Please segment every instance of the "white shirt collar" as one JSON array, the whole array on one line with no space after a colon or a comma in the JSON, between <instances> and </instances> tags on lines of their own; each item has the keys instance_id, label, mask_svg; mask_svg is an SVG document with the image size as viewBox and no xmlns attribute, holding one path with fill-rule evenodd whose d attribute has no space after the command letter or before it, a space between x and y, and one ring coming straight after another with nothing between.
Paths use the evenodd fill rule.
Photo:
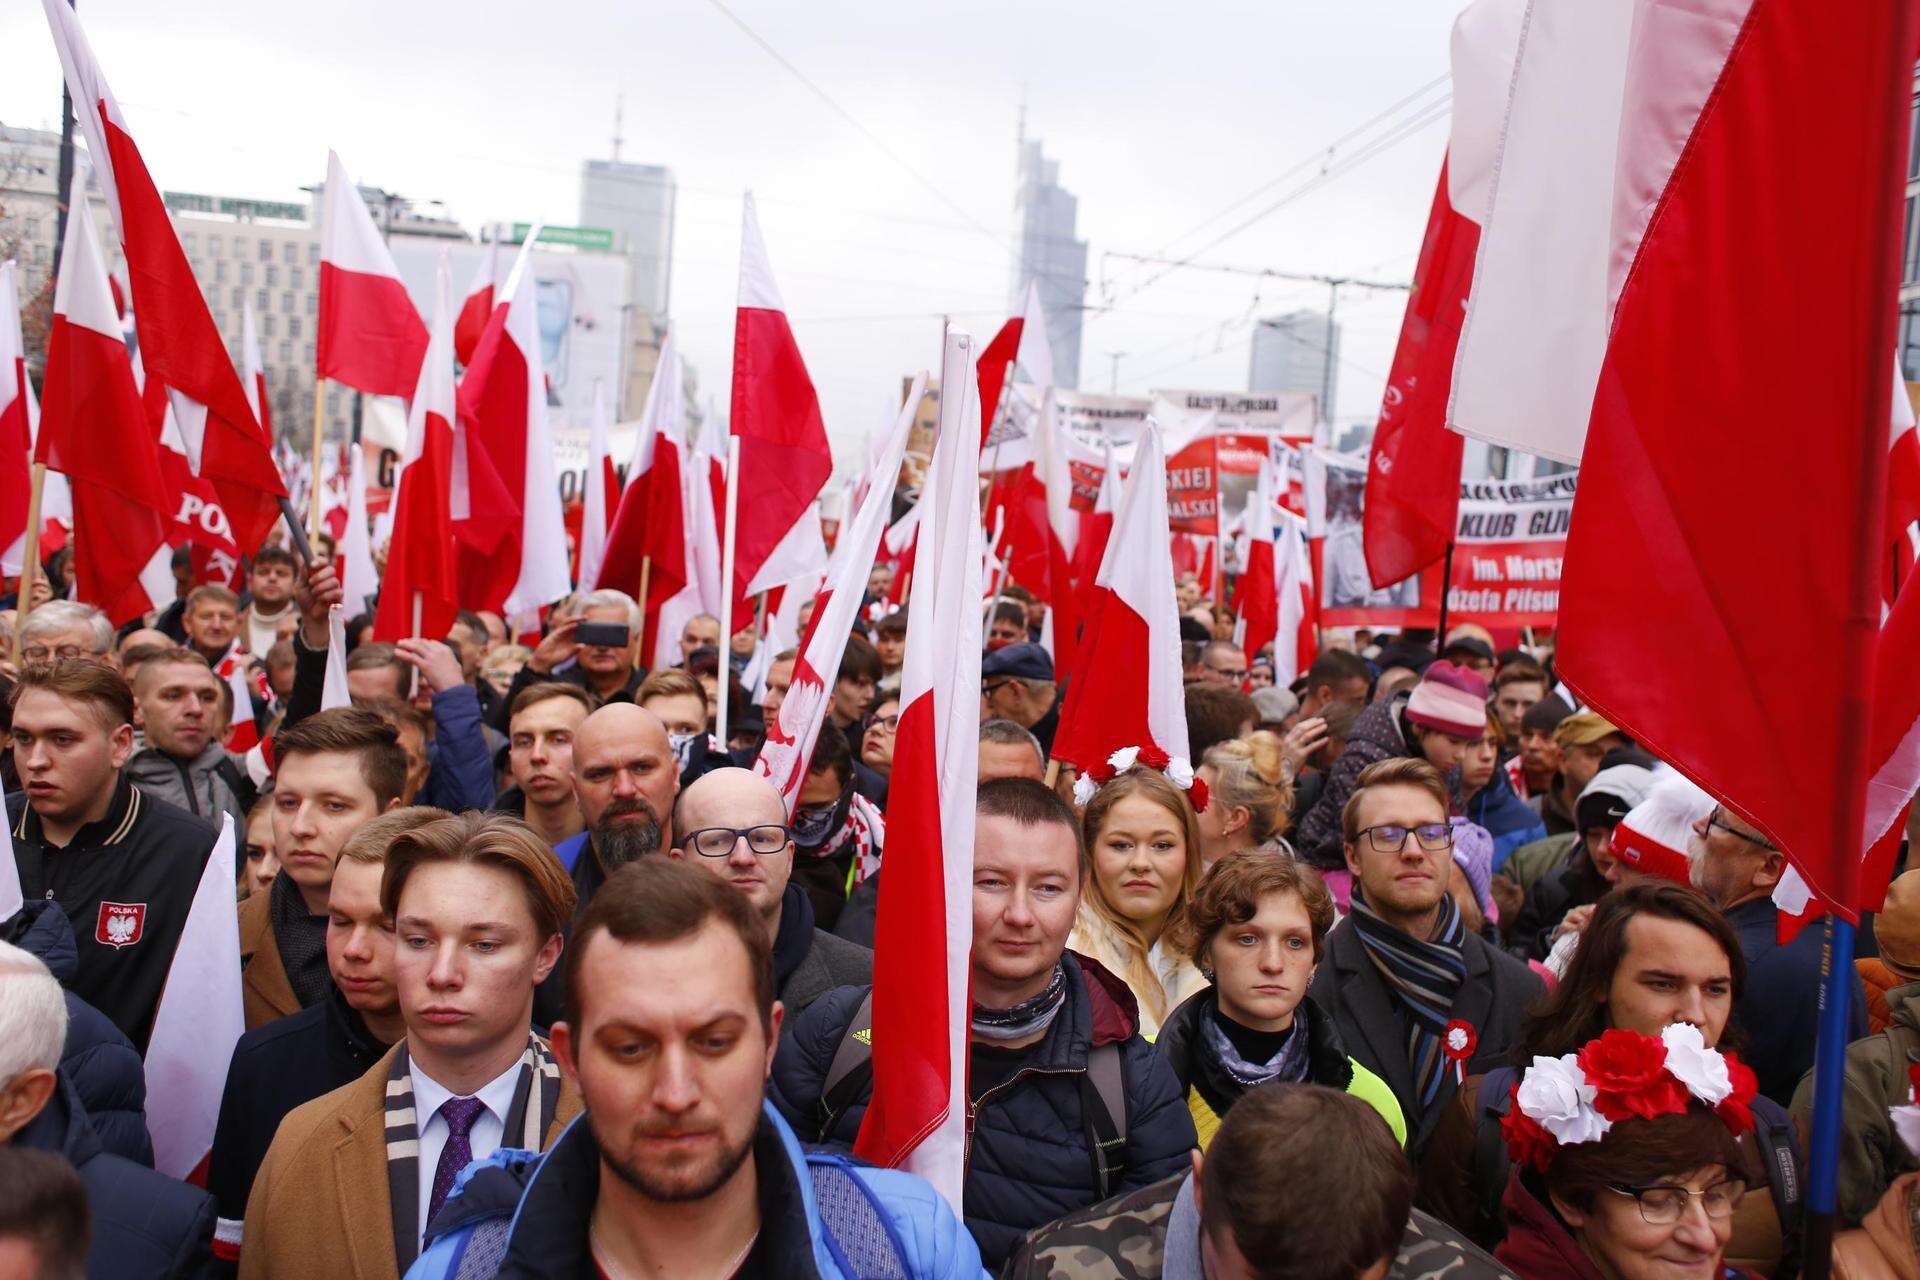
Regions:
<instances>
[{"instance_id":1,"label":"white shirt collar","mask_svg":"<svg viewBox=\"0 0 1920 1280\"><path fill-rule=\"evenodd\" d=\"M504 1126L513 1101L523 1063L521 1059L516 1059L508 1069L471 1095L457 1095L428 1075L410 1055L409 1068L419 1126L423 1129L428 1120L434 1117L445 1102L456 1096L474 1096Z\"/></svg>"}]
</instances>

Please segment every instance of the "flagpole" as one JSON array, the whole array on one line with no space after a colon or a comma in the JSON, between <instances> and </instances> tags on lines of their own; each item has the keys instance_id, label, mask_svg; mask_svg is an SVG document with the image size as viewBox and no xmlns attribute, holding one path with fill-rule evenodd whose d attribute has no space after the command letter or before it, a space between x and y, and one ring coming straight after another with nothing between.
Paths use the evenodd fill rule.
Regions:
<instances>
[{"instance_id":1,"label":"flagpole","mask_svg":"<svg viewBox=\"0 0 1920 1280\"><path fill-rule=\"evenodd\" d=\"M725 498L723 532L722 599L720 609L720 631L717 704L715 720L716 736L724 752L727 743L729 698L731 683L730 645L734 594L737 512L739 489L740 436L730 433L728 446L727 485Z\"/></svg>"},{"instance_id":2,"label":"flagpole","mask_svg":"<svg viewBox=\"0 0 1920 1280\"><path fill-rule=\"evenodd\" d=\"M1451 576L1455 544L1454 539L1448 539L1444 555L1436 637L1436 654L1444 650L1446 642L1446 634Z\"/></svg>"},{"instance_id":3,"label":"flagpole","mask_svg":"<svg viewBox=\"0 0 1920 1280\"><path fill-rule=\"evenodd\" d=\"M316 374L314 392L311 455L309 530L312 541L317 544L322 525L322 508L321 481L325 378Z\"/></svg>"},{"instance_id":4,"label":"flagpole","mask_svg":"<svg viewBox=\"0 0 1920 1280\"><path fill-rule=\"evenodd\" d=\"M416 639L421 638L423 626L424 592L416 588L411 594L411 618L410 635ZM418 668L412 668L409 695L417 696L420 680L420 673Z\"/></svg>"},{"instance_id":5,"label":"flagpole","mask_svg":"<svg viewBox=\"0 0 1920 1280\"><path fill-rule=\"evenodd\" d=\"M16 611L12 651L16 668L22 665L23 629L32 605L32 589L39 572L39 543L42 500L47 465L37 461L32 464L30 474L30 493L26 528L24 532L23 556Z\"/></svg>"},{"instance_id":6,"label":"flagpole","mask_svg":"<svg viewBox=\"0 0 1920 1280\"><path fill-rule=\"evenodd\" d=\"M647 621L647 604L651 565L651 555L643 555L640 569L638 593L636 600L639 612L639 622L638 633L633 639L635 644L640 646L642 658L647 658L644 643Z\"/></svg>"}]
</instances>

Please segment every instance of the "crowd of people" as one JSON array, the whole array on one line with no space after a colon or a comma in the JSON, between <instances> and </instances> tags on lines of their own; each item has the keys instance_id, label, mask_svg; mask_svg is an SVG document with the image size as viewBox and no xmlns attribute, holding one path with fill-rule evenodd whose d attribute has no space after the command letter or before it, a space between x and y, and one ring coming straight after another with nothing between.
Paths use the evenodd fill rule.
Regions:
<instances>
[{"instance_id":1,"label":"crowd of people","mask_svg":"<svg viewBox=\"0 0 1920 1280\"><path fill-rule=\"evenodd\" d=\"M797 655L703 615L684 624L674 666L642 665L643 614L628 595L601 589L565 600L521 638L497 615L463 612L446 638L374 643L362 618L346 625L348 705L323 707L338 576L269 546L251 562L244 596L202 584L162 614L119 632L89 606L52 598L19 619L17 661L5 664L7 828L23 906L0 926L0 1274L45 1277L917 1276L1248 1278L1794 1276L1802 1248L1821 931L1786 937L1771 893L1787 870L1781 850L1557 685L1550 649L1497 648L1484 631L1337 634L1294 682L1231 641L1231 619L1182 579L1187 754L1202 788L1140 758L1097 787L1052 756L1071 686L1042 642L1043 607L1014 589L991 611L980 673L964 1195L955 1207L923 1180L852 1156L873 1091L873 943L887 861L917 856L885 829L908 625L878 573L830 687L828 717L793 808L751 764L793 681ZM1920 1277L1920 872L1909 872L1864 933L1842 1145L1840 1274ZM148 1119L176 1104L142 1061L223 816L233 821L244 1034L230 1057L209 1161L187 1181L156 1172Z\"/></svg>"}]
</instances>

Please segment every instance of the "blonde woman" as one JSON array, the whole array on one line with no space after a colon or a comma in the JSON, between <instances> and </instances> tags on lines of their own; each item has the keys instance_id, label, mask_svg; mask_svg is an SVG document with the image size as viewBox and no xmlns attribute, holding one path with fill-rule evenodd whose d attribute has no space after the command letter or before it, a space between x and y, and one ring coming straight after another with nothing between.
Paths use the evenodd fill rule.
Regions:
<instances>
[{"instance_id":1,"label":"blonde woman","mask_svg":"<svg viewBox=\"0 0 1920 1280\"><path fill-rule=\"evenodd\" d=\"M1092 959L1125 981L1138 1003L1141 1034L1151 1041L1167 1013L1207 983L1194 963L1168 945L1166 934L1183 914L1201 875L1201 839L1198 823L1184 792L1158 771L1138 765L1101 786L1086 807L1083 819L1090 869L1069 948Z\"/></svg>"},{"instance_id":2,"label":"blonde woman","mask_svg":"<svg viewBox=\"0 0 1920 1280\"><path fill-rule=\"evenodd\" d=\"M1278 736L1261 730L1245 737L1218 743L1207 751L1196 773L1208 787L1209 803L1197 816L1204 870L1209 868L1229 853L1260 847L1287 848L1280 838L1290 814L1292 789L1282 768L1282 746Z\"/></svg>"}]
</instances>

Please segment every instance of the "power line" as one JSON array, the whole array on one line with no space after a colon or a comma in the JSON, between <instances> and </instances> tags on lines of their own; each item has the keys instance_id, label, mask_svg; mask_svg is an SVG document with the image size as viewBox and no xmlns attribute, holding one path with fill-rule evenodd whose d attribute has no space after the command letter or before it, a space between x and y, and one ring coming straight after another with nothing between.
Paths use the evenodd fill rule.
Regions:
<instances>
[{"instance_id":1,"label":"power line","mask_svg":"<svg viewBox=\"0 0 1920 1280\"><path fill-rule=\"evenodd\" d=\"M973 228L992 239L1017 260L1019 253L998 234L980 222L961 205L950 197L908 160L828 93L720 0L708 0L715 8L834 112L849 124L943 204L958 215Z\"/></svg>"}]
</instances>

